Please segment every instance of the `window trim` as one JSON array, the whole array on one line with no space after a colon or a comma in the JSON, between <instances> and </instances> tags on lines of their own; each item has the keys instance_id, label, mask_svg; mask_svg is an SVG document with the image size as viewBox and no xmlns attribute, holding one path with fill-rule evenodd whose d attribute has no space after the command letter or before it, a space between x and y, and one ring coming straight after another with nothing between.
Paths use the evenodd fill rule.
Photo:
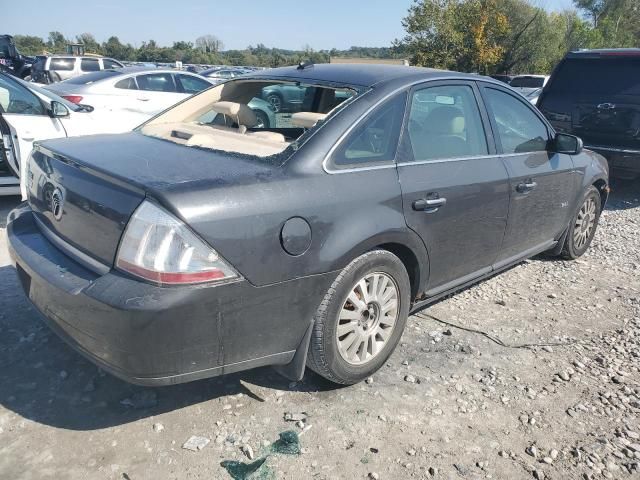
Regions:
<instances>
[{"instance_id":1,"label":"window trim","mask_svg":"<svg viewBox=\"0 0 640 480\"><path fill-rule=\"evenodd\" d=\"M549 148L550 143L555 136L555 131L546 118L534 106L518 93L507 88L501 88L501 86L486 82L478 82L481 96L485 109L489 118L490 125L493 133L497 154L500 156L515 156L553 152ZM510 96L515 100L523 104L533 114L537 117L546 128L547 132L547 148L544 150L538 150L529 152L505 153L501 140L498 134L498 128L495 122L493 113L486 94L487 89L497 90Z\"/></svg>"},{"instance_id":2,"label":"window trim","mask_svg":"<svg viewBox=\"0 0 640 480\"><path fill-rule=\"evenodd\" d=\"M424 77L413 81L408 82L384 95L365 111L361 117L341 134L324 157L322 163L323 170L328 174L337 174L357 172L365 170L374 170L392 168L396 168L397 164L377 166L363 167L351 169L341 169L335 170L330 168L330 160L334 152L342 142L360 122L367 115L380 105L393 96L403 91L409 91L413 86L424 84L434 84L438 82L447 82L468 81L476 84L480 94L482 94L482 86L504 87L504 83L490 78L480 79L461 78L461 75L452 74L447 76L443 75L442 77L429 79ZM488 119L488 114L483 99L482 95L480 95L481 113L482 117ZM360 98L364 95L373 93L371 89L362 91L356 98ZM485 158L505 157L497 152L490 154ZM546 118L542 117L551 132L556 132ZM345 86L334 82L326 82L327 85L334 86L340 88ZM300 81L287 77L283 77L283 81L289 81L293 82ZM491 129L486 133L493 140L493 132ZM354 89L362 88L362 86L352 85ZM259 75L253 78L262 79Z\"/></svg>"},{"instance_id":3,"label":"window trim","mask_svg":"<svg viewBox=\"0 0 640 480\"><path fill-rule=\"evenodd\" d=\"M339 141L334 144L323 163L325 170L330 167L333 172L358 171L364 169L369 169L396 168L398 154L402 145L402 140L405 122L406 121L409 92L409 88L403 88L387 96L363 113L363 115L340 137ZM359 127L369 120L381 109L394 100L403 95L405 96L404 107L400 121L399 132L394 155L391 160L383 160L375 162L353 163L347 163L342 166L335 164L335 156L341 149L352 137Z\"/></svg>"},{"instance_id":4,"label":"window trim","mask_svg":"<svg viewBox=\"0 0 640 480\"><path fill-rule=\"evenodd\" d=\"M444 80L436 79L438 80L425 81L415 84L411 87L402 133L401 140L401 146L408 159L406 160L397 161L397 166L412 165L418 165L434 163L444 163L450 161L457 161L489 158L497 154L497 147L491 125L489 116L484 104L476 82L469 80ZM410 108L412 99L416 92L430 88L441 87L443 86L467 86L471 88L480 117L487 148L486 154L420 160L416 159L413 150L410 140L405 132L407 131L410 118Z\"/></svg>"}]
</instances>

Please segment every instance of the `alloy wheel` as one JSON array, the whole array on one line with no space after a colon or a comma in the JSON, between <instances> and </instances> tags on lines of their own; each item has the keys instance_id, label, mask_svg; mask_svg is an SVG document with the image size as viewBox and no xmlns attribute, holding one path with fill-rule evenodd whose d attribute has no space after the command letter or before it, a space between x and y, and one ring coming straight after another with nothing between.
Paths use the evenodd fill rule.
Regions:
<instances>
[{"instance_id":1,"label":"alloy wheel","mask_svg":"<svg viewBox=\"0 0 640 480\"><path fill-rule=\"evenodd\" d=\"M271 105L275 113L279 113L281 111L282 107L282 102L281 98L277 95L273 94L275 95L271 95L268 97L268 101Z\"/></svg>"},{"instance_id":2,"label":"alloy wheel","mask_svg":"<svg viewBox=\"0 0 640 480\"><path fill-rule=\"evenodd\" d=\"M574 228L573 237L575 248L580 249L587 243L594 231L597 214L596 204L593 198L589 197L584 202L578 214Z\"/></svg>"},{"instance_id":3,"label":"alloy wheel","mask_svg":"<svg viewBox=\"0 0 640 480\"><path fill-rule=\"evenodd\" d=\"M352 289L340 310L336 330L336 338L339 352L342 358L351 365L362 365L367 363L381 352L391 337L399 314L399 289L394 279L385 273L377 272L367 275L358 281Z\"/></svg>"}]
</instances>

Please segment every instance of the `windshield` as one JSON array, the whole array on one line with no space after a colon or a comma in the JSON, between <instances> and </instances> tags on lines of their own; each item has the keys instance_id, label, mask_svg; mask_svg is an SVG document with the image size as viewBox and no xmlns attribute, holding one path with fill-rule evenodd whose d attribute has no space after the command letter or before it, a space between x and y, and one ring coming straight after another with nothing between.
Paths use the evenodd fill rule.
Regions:
<instances>
[{"instance_id":1,"label":"windshield","mask_svg":"<svg viewBox=\"0 0 640 480\"><path fill-rule=\"evenodd\" d=\"M109 69L107 70L96 71L66 80L62 83L68 84L81 85L85 85L90 84L103 79L117 76L123 74L123 72L118 70Z\"/></svg>"},{"instance_id":2,"label":"windshield","mask_svg":"<svg viewBox=\"0 0 640 480\"><path fill-rule=\"evenodd\" d=\"M544 86L544 77L530 77L516 77L510 82L510 86L516 88L539 88Z\"/></svg>"},{"instance_id":3,"label":"windshield","mask_svg":"<svg viewBox=\"0 0 640 480\"><path fill-rule=\"evenodd\" d=\"M261 157L267 157L280 154L289 148L295 149L310 136L307 132L314 131L315 127L320 125L345 102L361 93L355 88L330 86L321 84L239 78L207 90L179 104L140 127L141 133L187 146L193 146Z\"/></svg>"},{"instance_id":4,"label":"windshield","mask_svg":"<svg viewBox=\"0 0 640 480\"><path fill-rule=\"evenodd\" d=\"M15 78L16 82L17 81L27 88L36 93L40 95L45 97L51 101L56 101L62 104L70 110L75 112L84 110L85 109L81 106L73 103L55 94L50 91L43 89L32 83L26 82L20 79Z\"/></svg>"},{"instance_id":5,"label":"windshield","mask_svg":"<svg viewBox=\"0 0 640 480\"><path fill-rule=\"evenodd\" d=\"M640 95L640 57L618 57L588 58L583 59L575 58L567 59L561 65L555 75L551 89L558 92L576 94L634 95Z\"/></svg>"}]
</instances>

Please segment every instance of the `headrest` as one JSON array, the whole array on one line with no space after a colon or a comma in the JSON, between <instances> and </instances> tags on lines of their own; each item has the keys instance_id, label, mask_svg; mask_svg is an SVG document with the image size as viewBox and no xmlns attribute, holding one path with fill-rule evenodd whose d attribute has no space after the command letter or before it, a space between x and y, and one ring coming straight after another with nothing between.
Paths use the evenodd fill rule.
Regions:
<instances>
[{"instance_id":1,"label":"headrest","mask_svg":"<svg viewBox=\"0 0 640 480\"><path fill-rule=\"evenodd\" d=\"M255 126L258 122L256 115L251 108L244 104L225 101L220 101L213 104L211 108L215 112L232 118L240 126L244 126L250 128Z\"/></svg>"},{"instance_id":2,"label":"headrest","mask_svg":"<svg viewBox=\"0 0 640 480\"><path fill-rule=\"evenodd\" d=\"M465 129L465 119L461 110L457 108L448 106L442 106L434 109L429 115L425 123L430 131L434 133L452 135L458 135L463 133Z\"/></svg>"},{"instance_id":3,"label":"headrest","mask_svg":"<svg viewBox=\"0 0 640 480\"><path fill-rule=\"evenodd\" d=\"M301 112L297 113L294 113L291 117L292 124L295 126L304 128L308 129L314 127L318 121L324 120L327 116L327 114L316 113L310 112Z\"/></svg>"}]
</instances>

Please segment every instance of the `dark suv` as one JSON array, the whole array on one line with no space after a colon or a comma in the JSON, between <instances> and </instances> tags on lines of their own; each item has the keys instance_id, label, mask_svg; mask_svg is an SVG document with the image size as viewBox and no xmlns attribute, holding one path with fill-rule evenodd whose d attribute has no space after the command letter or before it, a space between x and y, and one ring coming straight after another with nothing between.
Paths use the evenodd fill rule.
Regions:
<instances>
[{"instance_id":1,"label":"dark suv","mask_svg":"<svg viewBox=\"0 0 640 480\"><path fill-rule=\"evenodd\" d=\"M618 177L634 178L640 176L640 49L611 49L571 52L559 63L539 98L537 106L559 132L571 133L582 138L586 147L605 156Z\"/></svg>"}]
</instances>

